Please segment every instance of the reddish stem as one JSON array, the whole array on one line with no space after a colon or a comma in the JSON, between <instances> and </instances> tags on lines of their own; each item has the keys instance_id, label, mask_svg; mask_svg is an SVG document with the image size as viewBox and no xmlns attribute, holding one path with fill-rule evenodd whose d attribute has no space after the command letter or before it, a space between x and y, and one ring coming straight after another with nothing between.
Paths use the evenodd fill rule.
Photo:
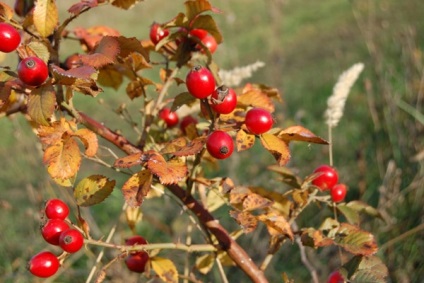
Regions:
<instances>
[{"instance_id":1,"label":"reddish stem","mask_svg":"<svg viewBox=\"0 0 424 283\"><path fill-rule=\"evenodd\" d=\"M226 251L229 256L250 278L253 282L260 283L264 283L268 282L262 271L258 267L251 259L244 249L232 238L226 230L199 202L178 185L167 185L168 189L179 199L183 202L185 206L193 212L204 225L218 240L221 250ZM102 124L83 113L79 111L77 119L88 128L106 140L110 142L126 153L131 154L142 151L121 135L111 130Z\"/></svg>"}]
</instances>

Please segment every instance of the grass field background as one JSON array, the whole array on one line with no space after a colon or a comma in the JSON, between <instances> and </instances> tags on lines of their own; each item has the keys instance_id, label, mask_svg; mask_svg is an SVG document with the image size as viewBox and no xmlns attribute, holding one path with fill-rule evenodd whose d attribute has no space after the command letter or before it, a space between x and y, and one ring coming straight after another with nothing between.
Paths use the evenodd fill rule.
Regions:
<instances>
[{"instance_id":1,"label":"grass field background","mask_svg":"<svg viewBox=\"0 0 424 283\"><path fill-rule=\"evenodd\" d=\"M366 68L352 90L341 123L334 130L334 163L340 172L341 178L349 187L348 200L359 199L377 207L384 216L384 221L364 218L362 227L374 233L382 249L378 254L389 267L391 282L421 282L424 275L423 251L424 179L424 115L423 111L424 87L424 23L423 19L424 3L420 0L343 1L337 0L285 0L273 1L233 0L229 1L217 0L212 3L224 12L215 17L225 39L213 58L224 69L247 65L259 60L265 62L266 66L258 70L249 81L277 87L283 94L284 101L274 116L281 127L300 124L312 130L315 134L327 138L327 131L323 116L327 100L339 75L354 63L363 62ZM60 188L50 180L41 162L41 152L31 128L19 115L0 118L1 137L0 143L0 282L45 282L31 277L25 268L26 262L33 254L47 247L39 232L39 211L44 200L53 197L60 197L71 203L70 192ZM153 21L164 22L183 9L183 1L145 1L126 12L112 7L101 7L84 14L70 25L71 28L78 26L108 25L121 31L123 35L147 39L150 25ZM167 213L176 209L175 204L168 196L160 200L148 201L143 205L144 220L136 229L153 242L172 241L184 236L187 219ZM255 184L271 189L278 184L273 175L261 174L273 160L265 151L255 147L254 163L248 153L243 153L224 163L220 171L213 173L221 175L227 173L239 184ZM281 282L281 273L285 272L297 282L310 282L310 275L301 262L297 246L287 243L275 257L266 273L271 282ZM95 237L104 236L115 222L123 223L123 218L118 218L123 201L118 190L104 203L85 212L94 219L91 231ZM328 162L328 147L303 144L294 145L290 166L302 176L309 175L317 165ZM79 253L66 263L73 268L62 268L60 274L49 282L84 282L96 256L94 253ZM92 98L79 96L76 100L77 105L115 130L126 124L110 110L102 110ZM337 250L324 249L308 253L323 282L329 273L339 265ZM260 260L266 254L267 240L263 226L255 235L243 236L241 240L254 260ZM108 89L100 96L113 107L121 102L130 103L124 88L117 91ZM315 208L306 212L298 224L316 223L319 218L329 213ZM62 59L79 49L75 42L63 42ZM87 175L98 170L106 174L110 172L93 163L83 162ZM227 210L219 211L217 216L228 228L236 228L232 220L227 221ZM240 274L231 270L229 274L230 282L244 282ZM146 282L128 271L124 277L130 282ZM127 229L117 234L114 240L118 242L131 233ZM67 1L58 1L62 16L66 16ZM15 65L17 59L10 54L2 64ZM120 274L123 265L117 263L111 274ZM220 282L215 270L208 279L212 282ZM177 261L181 254L170 256ZM118 180L118 187L125 180Z\"/></svg>"}]
</instances>

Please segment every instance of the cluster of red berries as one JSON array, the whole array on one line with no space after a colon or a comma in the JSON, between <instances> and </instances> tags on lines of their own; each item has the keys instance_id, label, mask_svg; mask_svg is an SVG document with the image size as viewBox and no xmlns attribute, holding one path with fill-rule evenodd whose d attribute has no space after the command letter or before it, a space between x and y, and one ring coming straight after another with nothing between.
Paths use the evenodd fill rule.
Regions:
<instances>
[{"instance_id":1,"label":"cluster of red berries","mask_svg":"<svg viewBox=\"0 0 424 283\"><path fill-rule=\"evenodd\" d=\"M143 273L145 270L146 265L148 260L149 260L149 256L147 252L145 251L136 251L132 252L126 257L125 262L126 265L129 270L135 272L139 273ZM144 245L148 243L147 242L142 236L138 235L135 235L125 240L125 244L128 246L140 245Z\"/></svg>"},{"instance_id":2,"label":"cluster of red berries","mask_svg":"<svg viewBox=\"0 0 424 283\"><path fill-rule=\"evenodd\" d=\"M181 27L179 31L183 36L175 41L178 46L182 41L189 39L193 44L193 50L197 51L204 53L203 45L208 49L210 53L214 53L217 48L217 43L214 37L205 30L203 29L192 29L189 31ZM152 42L156 45L163 39L169 35L169 30L163 27L158 23L153 23L151 26L149 36ZM201 41L201 44L197 43Z\"/></svg>"},{"instance_id":3,"label":"cluster of red berries","mask_svg":"<svg viewBox=\"0 0 424 283\"><path fill-rule=\"evenodd\" d=\"M313 173L319 174L312 182L312 184L319 188L322 191L330 191L331 197L334 202L342 202L345 198L347 191L347 186L342 183L338 183L339 179L338 173L336 169L328 165L321 165L315 169Z\"/></svg>"},{"instance_id":4,"label":"cluster of red berries","mask_svg":"<svg viewBox=\"0 0 424 283\"><path fill-rule=\"evenodd\" d=\"M42 84L48 77L48 68L45 62L39 58L34 56L30 56L22 60L19 64L17 70L19 79L24 83L30 86L38 86ZM0 23L0 51L2 52L9 53L15 51L19 45L21 41L21 37L18 31L11 25L7 23Z\"/></svg>"},{"instance_id":5,"label":"cluster of red berries","mask_svg":"<svg viewBox=\"0 0 424 283\"><path fill-rule=\"evenodd\" d=\"M46 202L44 210L44 213L48 220L41 228L41 233L46 242L53 245L60 246L62 250L68 253L74 253L80 250L84 243L84 237L80 231L71 227L65 220L69 214L69 208L66 203L65 203L59 199L51 199ZM31 273L36 276L45 278L54 275L57 271L60 265L58 258L52 253L48 251L42 251L31 258L28 264L28 268Z\"/></svg>"},{"instance_id":6,"label":"cluster of red berries","mask_svg":"<svg viewBox=\"0 0 424 283\"><path fill-rule=\"evenodd\" d=\"M204 67L200 66L196 66L190 70L186 77L186 85L189 92L192 96L201 99L205 99L209 97L209 104L212 110L219 114L229 114L236 108L237 102L237 97L235 91L231 88L224 86L216 87L215 79L211 71ZM234 143L232 138L227 132L219 130L214 130L208 137L206 143L206 147L210 155L218 159L224 159L230 157L234 149ZM272 116L267 110L260 108L253 108L246 113L245 122L246 127L251 134L258 135L266 132L271 129L273 122Z\"/></svg>"}]
</instances>

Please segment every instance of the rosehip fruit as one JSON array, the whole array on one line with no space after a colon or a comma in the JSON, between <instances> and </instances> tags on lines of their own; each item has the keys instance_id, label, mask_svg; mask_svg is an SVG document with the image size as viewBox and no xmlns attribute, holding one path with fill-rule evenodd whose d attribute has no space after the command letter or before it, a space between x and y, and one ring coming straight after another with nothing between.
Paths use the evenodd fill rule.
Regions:
<instances>
[{"instance_id":1,"label":"rosehip fruit","mask_svg":"<svg viewBox=\"0 0 424 283\"><path fill-rule=\"evenodd\" d=\"M59 219L64 220L69 214L69 209L68 205L61 200L59 199L51 199L46 202L45 207L45 213L47 218L52 219Z\"/></svg>"},{"instance_id":2,"label":"rosehip fruit","mask_svg":"<svg viewBox=\"0 0 424 283\"><path fill-rule=\"evenodd\" d=\"M44 61L37 57L29 57L24 59L19 63L18 68L18 76L21 81L28 85L33 86L37 86L42 84L48 77L48 67Z\"/></svg>"},{"instance_id":3,"label":"rosehip fruit","mask_svg":"<svg viewBox=\"0 0 424 283\"><path fill-rule=\"evenodd\" d=\"M62 232L69 229L69 225L64 221L60 219L49 219L44 225L41 229L41 233L46 242L47 242L53 245L59 245L59 239Z\"/></svg>"},{"instance_id":4,"label":"rosehip fruit","mask_svg":"<svg viewBox=\"0 0 424 283\"><path fill-rule=\"evenodd\" d=\"M202 29L192 29L189 33L190 35L199 39L200 40L204 39L208 34L208 32L206 30Z\"/></svg>"},{"instance_id":5,"label":"rosehip fruit","mask_svg":"<svg viewBox=\"0 0 424 283\"><path fill-rule=\"evenodd\" d=\"M257 135L262 134L268 131L272 128L273 122L273 120L270 112L264 109L260 108L254 108L249 110L246 114L245 120L245 124L248 130L251 134Z\"/></svg>"},{"instance_id":6,"label":"rosehip fruit","mask_svg":"<svg viewBox=\"0 0 424 283\"><path fill-rule=\"evenodd\" d=\"M163 29L160 24L156 23L153 23L150 29L150 33L149 35L151 40L155 45L161 41L161 40L167 36L168 36L169 32L167 29Z\"/></svg>"},{"instance_id":7,"label":"rosehip fruit","mask_svg":"<svg viewBox=\"0 0 424 283\"><path fill-rule=\"evenodd\" d=\"M59 267L59 261L56 256L52 253L47 251L43 251L33 256L28 263L27 267L30 272L34 275L38 277L45 278L50 277L56 273Z\"/></svg>"},{"instance_id":8,"label":"rosehip fruit","mask_svg":"<svg viewBox=\"0 0 424 283\"><path fill-rule=\"evenodd\" d=\"M335 184L331 189L331 195L333 202L342 202L345 198L347 191L347 186L344 184Z\"/></svg>"},{"instance_id":9,"label":"rosehip fruit","mask_svg":"<svg viewBox=\"0 0 424 283\"><path fill-rule=\"evenodd\" d=\"M71 228L71 229L66 230L61 233L59 239L59 244L61 248L65 251L69 253L74 253L80 250L82 247L84 243L84 238L80 231L76 229Z\"/></svg>"},{"instance_id":10,"label":"rosehip fruit","mask_svg":"<svg viewBox=\"0 0 424 283\"><path fill-rule=\"evenodd\" d=\"M201 42L202 42L204 46L206 46L212 55L216 50L217 48L217 43L215 38L211 35L208 35L202 39ZM201 48L203 47L199 45L197 48L199 50L204 53L204 50Z\"/></svg>"},{"instance_id":11,"label":"rosehip fruit","mask_svg":"<svg viewBox=\"0 0 424 283\"><path fill-rule=\"evenodd\" d=\"M229 88L225 86L220 86L222 87L219 87L212 93L211 98L211 108L216 112L222 114L228 114L232 112L235 108L237 104L237 98L236 94L232 88Z\"/></svg>"},{"instance_id":12,"label":"rosehip fruit","mask_svg":"<svg viewBox=\"0 0 424 283\"><path fill-rule=\"evenodd\" d=\"M7 23L1 22L0 25L0 51L5 53L9 53L15 50L19 46L21 39L21 37L18 31L11 25Z\"/></svg>"},{"instance_id":13,"label":"rosehip fruit","mask_svg":"<svg viewBox=\"0 0 424 283\"><path fill-rule=\"evenodd\" d=\"M135 235L125 240L125 245L130 246L139 245L143 245L147 244L147 243L146 239L139 235ZM134 251L130 253L132 254L136 254L145 251Z\"/></svg>"},{"instance_id":14,"label":"rosehip fruit","mask_svg":"<svg viewBox=\"0 0 424 283\"><path fill-rule=\"evenodd\" d=\"M125 259L125 263L128 269L131 271L139 273L143 273L145 271L145 267L147 262L149 258L149 255L144 251L135 254L131 254Z\"/></svg>"},{"instance_id":15,"label":"rosehip fruit","mask_svg":"<svg viewBox=\"0 0 424 283\"><path fill-rule=\"evenodd\" d=\"M333 271L328 278L327 283L343 283L345 282L342 275L336 270L337 271Z\"/></svg>"},{"instance_id":16,"label":"rosehip fruit","mask_svg":"<svg viewBox=\"0 0 424 283\"><path fill-rule=\"evenodd\" d=\"M321 165L315 169L313 173L322 173L312 181L312 184L318 187L321 191L330 190L333 186L337 184L338 180L338 174L336 169L328 165Z\"/></svg>"},{"instance_id":17,"label":"rosehip fruit","mask_svg":"<svg viewBox=\"0 0 424 283\"><path fill-rule=\"evenodd\" d=\"M171 111L170 108L163 108L159 113L159 117L164 121L168 128L170 128L178 124L179 120L179 119L178 115L174 112Z\"/></svg>"},{"instance_id":18,"label":"rosehip fruit","mask_svg":"<svg viewBox=\"0 0 424 283\"><path fill-rule=\"evenodd\" d=\"M186 116L181 120L180 127L181 131L185 134L187 134L186 130L188 126L193 125L191 124L196 125L198 122L198 120L193 117L194 116L189 115L187 116Z\"/></svg>"},{"instance_id":19,"label":"rosehip fruit","mask_svg":"<svg viewBox=\"0 0 424 283\"><path fill-rule=\"evenodd\" d=\"M64 63L65 68L68 70L75 68L76 68L82 65L81 58L80 60L79 54L75 53L67 57Z\"/></svg>"},{"instance_id":20,"label":"rosehip fruit","mask_svg":"<svg viewBox=\"0 0 424 283\"><path fill-rule=\"evenodd\" d=\"M206 147L209 154L215 158L220 159L224 159L230 157L234 149L234 143L230 135L227 133L223 131L218 130L213 132L208 136L206 143Z\"/></svg>"},{"instance_id":21,"label":"rosehip fruit","mask_svg":"<svg viewBox=\"0 0 424 283\"><path fill-rule=\"evenodd\" d=\"M212 73L206 68L201 66L196 66L190 70L186 77L186 82L187 88L190 94L199 99L203 99L207 97L212 94L215 89L215 80Z\"/></svg>"}]
</instances>

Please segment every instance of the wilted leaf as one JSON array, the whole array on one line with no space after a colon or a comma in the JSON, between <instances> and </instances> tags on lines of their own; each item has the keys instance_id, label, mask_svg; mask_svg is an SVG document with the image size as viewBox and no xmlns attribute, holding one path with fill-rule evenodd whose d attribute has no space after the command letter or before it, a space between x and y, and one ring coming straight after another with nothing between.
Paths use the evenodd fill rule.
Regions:
<instances>
[{"instance_id":1,"label":"wilted leaf","mask_svg":"<svg viewBox=\"0 0 424 283\"><path fill-rule=\"evenodd\" d=\"M236 108L234 111L229 114L221 114L219 117L219 118L222 122L229 123L244 123L245 119L245 115L246 113L245 109L240 108Z\"/></svg>"},{"instance_id":2,"label":"wilted leaf","mask_svg":"<svg viewBox=\"0 0 424 283\"><path fill-rule=\"evenodd\" d=\"M262 108L272 113L276 110L274 104L270 98L264 93L259 89L253 89L249 91L244 93L243 93L237 97L237 101L238 105L242 105L246 108L250 106Z\"/></svg>"},{"instance_id":3,"label":"wilted leaf","mask_svg":"<svg viewBox=\"0 0 424 283\"><path fill-rule=\"evenodd\" d=\"M277 165L271 165L267 167L267 168L272 171L278 173L282 178L282 182L283 182L295 188L300 188L302 182L301 178L296 175L292 170L286 167L282 167Z\"/></svg>"},{"instance_id":4,"label":"wilted leaf","mask_svg":"<svg viewBox=\"0 0 424 283\"><path fill-rule=\"evenodd\" d=\"M93 8L97 6L98 5L98 1L96 0L82 0L82 1L75 4L71 6L68 10L68 12L75 15L79 15L81 12L87 8Z\"/></svg>"},{"instance_id":5,"label":"wilted leaf","mask_svg":"<svg viewBox=\"0 0 424 283\"><path fill-rule=\"evenodd\" d=\"M111 87L115 89L116 90L118 90L121 85L123 81L123 74L113 65L114 66L110 65L101 68L98 75L98 80L97 80L100 85L107 87Z\"/></svg>"},{"instance_id":6,"label":"wilted leaf","mask_svg":"<svg viewBox=\"0 0 424 283\"><path fill-rule=\"evenodd\" d=\"M67 179L73 177L77 172L80 166L81 161L81 157L78 145L76 141L72 138L68 137L63 140L59 140L54 144L46 148L43 158L43 162L47 165L48 172L52 178L61 179Z\"/></svg>"},{"instance_id":7,"label":"wilted leaf","mask_svg":"<svg viewBox=\"0 0 424 283\"><path fill-rule=\"evenodd\" d=\"M135 72L137 72L140 70L148 68L151 68L151 65L146 60L144 56L138 53L130 53L129 55L125 56L124 62L126 66L127 66L132 70ZM123 52L121 49L121 54ZM120 48L122 49L123 47Z\"/></svg>"},{"instance_id":8,"label":"wilted leaf","mask_svg":"<svg viewBox=\"0 0 424 283\"><path fill-rule=\"evenodd\" d=\"M209 212L212 212L216 210L226 204L226 202L224 198L220 193L215 190L209 190L207 194L206 200L206 204L205 205Z\"/></svg>"},{"instance_id":9,"label":"wilted leaf","mask_svg":"<svg viewBox=\"0 0 424 283\"><path fill-rule=\"evenodd\" d=\"M133 6L139 2L144 1L142 0L113 0L112 3L113 6L123 9L127 10L133 7Z\"/></svg>"},{"instance_id":10,"label":"wilted leaf","mask_svg":"<svg viewBox=\"0 0 424 283\"><path fill-rule=\"evenodd\" d=\"M234 210L230 211L230 216L235 219L242 229L245 234L252 232L256 229L258 221L257 220L255 216L250 213L246 211L242 212L241 212Z\"/></svg>"},{"instance_id":11,"label":"wilted leaf","mask_svg":"<svg viewBox=\"0 0 424 283\"><path fill-rule=\"evenodd\" d=\"M325 140L317 136L307 129L301 126L294 126L287 128L279 132L277 136L285 141L289 142L292 141L302 141L310 143L324 144L328 144L329 143Z\"/></svg>"},{"instance_id":12,"label":"wilted leaf","mask_svg":"<svg viewBox=\"0 0 424 283\"><path fill-rule=\"evenodd\" d=\"M84 50L89 51L87 52L92 51L104 36L110 36L115 37L120 36L120 35L119 31L112 28L108 26L98 25L100 26L94 26L90 28L87 29L79 27L74 29L74 33L77 38L81 40L80 41Z\"/></svg>"},{"instance_id":13,"label":"wilted leaf","mask_svg":"<svg viewBox=\"0 0 424 283\"><path fill-rule=\"evenodd\" d=\"M345 223L342 223L337 232L334 240L335 244L339 245L349 252L356 255L365 255L367 256L375 254L378 250L378 248L374 236L370 232L364 231L353 225Z\"/></svg>"},{"instance_id":14,"label":"wilted leaf","mask_svg":"<svg viewBox=\"0 0 424 283\"><path fill-rule=\"evenodd\" d=\"M243 211L250 211L258 209L262 209L271 206L274 202L270 200L261 196L261 195L253 193L249 193L243 200Z\"/></svg>"},{"instance_id":15,"label":"wilted leaf","mask_svg":"<svg viewBox=\"0 0 424 283\"><path fill-rule=\"evenodd\" d=\"M171 107L171 111L175 111L179 109L181 106L185 105L190 106L197 102L197 99L194 97L188 92L183 92L175 96L173 103Z\"/></svg>"},{"instance_id":16,"label":"wilted leaf","mask_svg":"<svg viewBox=\"0 0 424 283\"><path fill-rule=\"evenodd\" d=\"M12 19L12 18L14 14L13 9L5 3L4 2L0 2L0 15L2 15L5 19L9 20Z\"/></svg>"},{"instance_id":17,"label":"wilted leaf","mask_svg":"<svg viewBox=\"0 0 424 283\"><path fill-rule=\"evenodd\" d=\"M272 213L263 214L256 217L267 226L269 234L272 236L285 236L289 237L292 241L294 240L294 236L291 228L290 225L284 217L275 213L270 212Z\"/></svg>"},{"instance_id":18,"label":"wilted leaf","mask_svg":"<svg viewBox=\"0 0 424 283\"><path fill-rule=\"evenodd\" d=\"M152 150L143 153L142 159L147 159L147 168L149 168L153 174L159 177L160 182L163 184L175 184L182 180L186 177L188 171L186 165L182 162L172 160L167 163L164 157L157 152Z\"/></svg>"},{"instance_id":19,"label":"wilted leaf","mask_svg":"<svg viewBox=\"0 0 424 283\"><path fill-rule=\"evenodd\" d=\"M186 11L186 15L189 21L191 21L197 17L200 14L207 11L211 11L212 9L212 5L206 0L198 0L196 1L187 1L183 4L185 4Z\"/></svg>"},{"instance_id":20,"label":"wilted leaf","mask_svg":"<svg viewBox=\"0 0 424 283\"><path fill-rule=\"evenodd\" d=\"M56 143L61 141L63 135L66 133L71 136L73 132L76 128L76 124L71 121L67 121L63 118L62 118L58 121L53 122L50 126L41 126L37 129L38 135L39 136L44 147L47 147L56 144Z\"/></svg>"},{"instance_id":21,"label":"wilted leaf","mask_svg":"<svg viewBox=\"0 0 424 283\"><path fill-rule=\"evenodd\" d=\"M186 146L181 147L181 148L174 152L172 152L173 155L178 156L187 156L194 155L200 152L204 147L205 141L206 143L206 138L204 137L198 137L189 142Z\"/></svg>"},{"instance_id":22,"label":"wilted leaf","mask_svg":"<svg viewBox=\"0 0 424 283\"><path fill-rule=\"evenodd\" d=\"M274 157L277 161L280 166L284 166L285 165L289 162L290 158L290 151L287 143L286 142L271 134L264 134L260 135L260 140L265 149L267 149Z\"/></svg>"},{"instance_id":23,"label":"wilted leaf","mask_svg":"<svg viewBox=\"0 0 424 283\"><path fill-rule=\"evenodd\" d=\"M293 205L293 204L287 197L280 193L275 191L268 190L264 188L260 187L249 187L249 191L260 195L268 199L273 201L272 207L284 216L288 217L290 213L290 210Z\"/></svg>"},{"instance_id":24,"label":"wilted leaf","mask_svg":"<svg viewBox=\"0 0 424 283\"><path fill-rule=\"evenodd\" d=\"M115 161L113 166L119 168L127 168L141 164L147 161L147 160L142 159L143 154L142 152L138 152L118 159Z\"/></svg>"},{"instance_id":25,"label":"wilted leaf","mask_svg":"<svg viewBox=\"0 0 424 283\"><path fill-rule=\"evenodd\" d=\"M33 18L34 24L37 30L42 37L47 37L53 33L58 24L58 11L55 0L37 0L33 13Z\"/></svg>"},{"instance_id":26,"label":"wilted leaf","mask_svg":"<svg viewBox=\"0 0 424 283\"><path fill-rule=\"evenodd\" d=\"M298 208L299 207L304 207L307 203L309 195L308 191L298 190L300 189L295 189L292 194L292 197L295 202Z\"/></svg>"},{"instance_id":27,"label":"wilted leaf","mask_svg":"<svg viewBox=\"0 0 424 283\"><path fill-rule=\"evenodd\" d=\"M312 228L308 228L303 230L301 236L301 240L303 245L315 248L327 246L331 245L335 242L332 239L325 237L321 231L320 230L316 230Z\"/></svg>"},{"instance_id":28,"label":"wilted leaf","mask_svg":"<svg viewBox=\"0 0 424 283\"><path fill-rule=\"evenodd\" d=\"M70 86L71 89L88 95L95 96L103 90L97 86L95 81L98 75L97 71L93 67L87 66L83 66L71 69L66 71L55 65L51 65L53 76L58 82L58 83L66 86Z\"/></svg>"},{"instance_id":29,"label":"wilted leaf","mask_svg":"<svg viewBox=\"0 0 424 283\"><path fill-rule=\"evenodd\" d=\"M133 99L141 96L145 96L146 94L145 87L149 85L154 85L156 84L152 81L146 78L141 77L137 77L137 79L132 81L128 83L126 90L127 93L130 99Z\"/></svg>"},{"instance_id":30,"label":"wilted leaf","mask_svg":"<svg viewBox=\"0 0 424 283\"><path fill-rule=\"evenodd\" d=\"M369 257L359 256L355 256L340 269L341 273L347 274L348 279L349 277L349 282L361 283L365 282L370 283L383 283L387 282L388 272L387 268L382 261L378 257L374 256Z\"/></svg>"},{"instance_id":31,"label":"wilted leaf","mask_svg":"<svg viewBox=\"0 0 424 283\"><path fill-rule=\"evenodd\" d=\"M85 65L91 66L95 68L100 68L106 65L114 63L119 52L120 52L119 43L116 37L108 36L104 36L100 41L92 54L86 55L80 55L81 62Z\"/></svg>"},{"instance_id":32,"label":"wilted leaf","mask_svg":"<svg viewBox=\"0 0 424 283\"><path fill-rule=\"evenodd\" d=\"M247 196L250 192L250 190L246 187L239 186L241 187L236 187L231 190L229 198L230 204L235 205L242 204L243 201Z\"/></svg>"},{"instance_id":33,"label":"wilted leaf","mask_svg":"<svg viewBox=\"0 0 424 283\"><path fill-rule=\"evenodd\" d=\"M141 43L138 39L134 37L129 38L122 36L120 36L115 39L118 41L119 45L120 52L119 55L121 58L125 58L131 54L133 53L137 53L141 55L142 55L145 60L146 63L149 62L149 55L145 48L143 47Z\"/></svg>"},{"instance_id":34,"label":"wilted leaf","mask_svg":"<svg viewBox=\"0 0 424 283\"><path fill-rule=\"evenodd\" d=\"M152 257L150 260L152 268L155 272L160 278L162 280L167 283L177 283L178 281L178 272L174 264L171 260L165 258L157 257Z\"/></svg>"},{"instance_id":35,"label":"wilted leaf","mask_svg":"<svg viewBox=\"0 0 424 283\"><path fill-rule=\"evenodd\" d=\"M187 145L188 141L185 137L180 137L166 143L162 149L160 150L161 154L169 154L178 151Z\"/></svg>"},{"instance_id":36,"label":"wilted leaf","mask_svg":"<svg viewBox=\"0 0 424 283\"><path fill-rule=\"evenodd\" d=\"M149 191L151 187L152 181L152 173L148 170L143 170L131 176L124 184L122 188L122 192L127 203L131 207L137 207L141 205L145 197Z\"/></svg>"},{"instance_id":37,"label":"wilted leaf","mask_svg":"<svg viewBox=\"0 0 424 283\"><path fill-rule=\"evenodd\" d=\"M32 91L28 98L27 110L28 114L35 123L42 125L49 125L50 121L55 109L56 99L56 94L52 85L45 85Z\"/></svg>"},{"instance_id":38,"label":"wilted leaf","mask_svg":"<svg viewBox=\"0 0 424 283\"><path fill-rule=\"evenodd\" d=\"M97 152L98 148L98 141L97 136L95 133L88 129L80 129L73 133L73 137L74 136L80 139L84 146L86 150L85 149L85 154L89 157L90 157L94 156Z\"/></svg>"},{"instance_id":39,"label":"wilted leaf","mask_svg":"<svg viewBox=\"0 0 424 283\"><path fill-rule=\"evenodd\" d=\"M215 21L211 15L200 15L195 19L191 26L194 29L202 29L208 31L215 39L217 43L218 44L222 43L223 39L221 34Z\"/></svg>"},{"instance_id":40,"label":"wilted leaf","mask_svg":"<svg viewBox=\"0 0 424 283\"><path fill-rule=\"evenodd\" d=\"M243 151L249 149L254 145L255 141L255 135L249 134L244 131L242 129L238 131L236 135L236 141L237 151Z\"/></svg>"},{"instance_id":41,"label":"wilted leaf","mask_svg":"<svg viewBox=\"0 0 424 283\"><path fill-rule=\"evenodd\" d=\"M112 192L114 188L116 182L114 180L110 180L106 177L101 175L92 175L81 180L75 188L74 191L74 197L78 206L91 206L100 203L106 199Z\"/></svg>"}]
</instances>

